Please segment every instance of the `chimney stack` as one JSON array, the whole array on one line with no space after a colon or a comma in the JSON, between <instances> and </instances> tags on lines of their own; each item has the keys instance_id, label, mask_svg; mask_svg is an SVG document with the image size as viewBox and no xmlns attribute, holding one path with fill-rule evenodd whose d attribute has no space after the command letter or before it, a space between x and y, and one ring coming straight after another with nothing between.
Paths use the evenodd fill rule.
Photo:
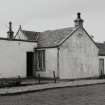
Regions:
<instances>
[{"instance_id":1,"label":"chimney stack","mask_svg":"<svg viewBox=\"0 0 105 105\"><path fill-rule=\"evenodd\" d=\"M78 11L76 20L74 20L75 24L75 27L82 26L83 26L83 23L84 21L85 20L81 19L81 13L79 12Z\"/></svg>"},{"instance_id":2,"label":"chimney stack","mask_svg":"<svg viewBox=\"0 0 105 105\"><path fill-rule=\"evenodd\" d=\"M9 31L7 33L7 38L9 39L13 39L14 35L13 37L14 32L12 30L12 22L9 22Z\"/></svg>"}]
</instances>

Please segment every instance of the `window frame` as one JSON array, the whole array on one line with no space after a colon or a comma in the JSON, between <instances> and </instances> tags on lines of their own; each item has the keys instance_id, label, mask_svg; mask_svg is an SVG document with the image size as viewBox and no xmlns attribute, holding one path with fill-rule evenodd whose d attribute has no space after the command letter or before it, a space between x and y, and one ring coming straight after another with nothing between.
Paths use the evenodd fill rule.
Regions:
<instances>
[{"instance_id":1,"label":"window frame","mask_svg":"<svg viewBox=\"0 0 105 105\"><path fill-rule=\"evenodd\" d=\"M45 50L43 49L37 49L36 52L36 71L45 71L46 69L46 67L45 60L46 62L45 57ZM41 58L40 59L40 57L41 57Z\"/></svg>"}]
</instances>

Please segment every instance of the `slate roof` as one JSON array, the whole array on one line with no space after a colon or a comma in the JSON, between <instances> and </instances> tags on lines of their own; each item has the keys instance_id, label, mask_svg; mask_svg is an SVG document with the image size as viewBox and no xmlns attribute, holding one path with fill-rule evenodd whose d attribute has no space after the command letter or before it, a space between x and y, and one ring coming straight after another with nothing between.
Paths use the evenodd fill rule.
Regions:
<instances>
[{"instance_id":1,"label":"slate roof","mask_svg":"<svg viewBox=\"0 0 105 105\"><path fill-rule=\"evenodd\" d=\"M38 43L38 48L51 47L55 47L59 45L61 41L62 41L70 35L72 35L70 34L76 30L76 28L74 27L70 27L68 28L59 29L55 30L51 30L42 32L38 32L23 30L21 30L27 38L29 42L30 41L37 41ZM94 42L99 49L99 55L101 56L105 56L105 43L102 43Z\"/></svg>"},{"instance_id":2,"label":"slate roof","mask_svg":"<svg viewBox=\"0 0 105 105\"><path fill-rule=\"evenodd\" d=\"M39 32L30 31L24 30L22 30L22 31L27 38L28 40L32 41L34 41L32 40L37 41L38 36Z\"/></svg>"},{"instance_id":3,"label":"slate roof","mask_svg":"<svg viewBox=\"0 0 105 105\"><path fill-rule=\"evenodd\" d=\"M38 39L38 44L39 46L37 47L51 47L58 46L62 40L63 40L75 30L75 28L71 27L70 28L66 28L54 30L51 30L43 32L40 33Z\"/></svg>"},{"instance_id":4,"label":"slate roof","mask_svg":"<svg viewBox=\"0 0 105 105\"><path fill-rule=\"evenodd\" d=\"M38 32L23 30L21 30L25 36L26 36L29 41L37 41L38 43L38 48L47 47L54 47L58 45L59 45L60 42L73 32L76 28L74 27L71 27L67 28L59 29L55 30L51 30L42 32Z\"/></svg>"},{"instance_id":5,"label":"slate roof","mask_svg":"<svg viewBox=\"0 0 105 105\"><path fill-rule=\"evenodd\" d=\"M101 56L105 56L105 43L96 43L96 44L99 49L99 55Z\"/></svg>"}]
</instances>

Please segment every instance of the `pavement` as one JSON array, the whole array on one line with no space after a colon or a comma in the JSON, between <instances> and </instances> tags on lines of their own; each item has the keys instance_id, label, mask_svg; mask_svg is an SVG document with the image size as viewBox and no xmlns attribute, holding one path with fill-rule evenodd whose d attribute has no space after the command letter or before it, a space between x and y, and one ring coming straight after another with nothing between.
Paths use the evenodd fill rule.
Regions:
<instances>
[{"instance_id":1,"label":"pavement","mask_svg":"<svg viewBox=\"0 0 105 105\"><path fill-rule=\"evenodd\" d=\"M68 81L57 81L57 83L51 82L44 82L40 84L34 82L34 80L32 81L23 82L22 84L24 84L28 83L28 85L21 86L13 87L0 88L0 95L13 95L26 93L30 92L34 92L46 90L51 89L59 88L70 87L85 86L89 85L104 84L105 83L105 79L91 79L89 80L82 80Z\"/></svg>"}]
</instances>

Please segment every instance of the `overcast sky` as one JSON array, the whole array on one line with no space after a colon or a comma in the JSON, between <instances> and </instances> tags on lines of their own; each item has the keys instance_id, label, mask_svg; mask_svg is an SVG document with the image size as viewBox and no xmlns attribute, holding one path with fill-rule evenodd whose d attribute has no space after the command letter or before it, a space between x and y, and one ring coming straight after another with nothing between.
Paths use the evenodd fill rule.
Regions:
<instances>
[{"instance_id":1,"label":"overcast sky","mask_svg":"<svg viewBox=\"0 0 105 105\"><path fill-rule=\"evenodd\" d=\"M57 29L67 27L72 27L74 26L74 22L73 22L76 17L77 12L81 12L82 16L82 17L84 20L84 26L87 31L90 35L93 35L95 40L101 42L105 41L105 0L0 0L0 36L6 36L6 32L8 31L8 22L11 21L13 22L13 28L15 32L17 31L20 24L21 24L23 29L31 30L36 31L40 31Z\"/></svg>"}]
</instances>

